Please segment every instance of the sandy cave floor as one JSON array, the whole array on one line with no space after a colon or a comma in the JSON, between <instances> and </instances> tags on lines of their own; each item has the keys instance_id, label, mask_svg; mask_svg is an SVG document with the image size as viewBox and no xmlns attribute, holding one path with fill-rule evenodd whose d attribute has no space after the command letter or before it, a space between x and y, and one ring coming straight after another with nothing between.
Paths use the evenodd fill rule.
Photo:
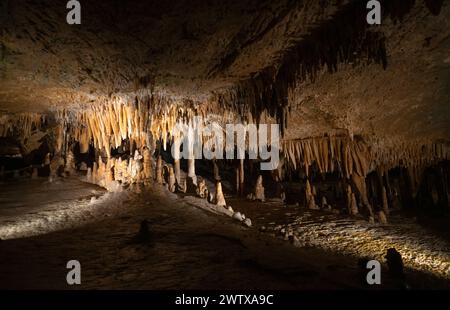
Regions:
<instances>
[{"instance_id":1,"label":"sandy cave floor","mask_svg":"<svg viewBox=\"0 0 450 310\"><path fill-rule=\"evenodd\" d=\"M4 289L89 289L93 288L112 289L317 289L369 288L363 281L365 277L357 263L358 256L364 254L379 257L384 247L393 245L402 253L404 247L420 253L417 268L407 270L407 281L411 288L450 288L450 282L441 273L439 278L421 270L421 262L434 263L446 258L430 270L438 274L437 270L448 270L448 242L423 234L413 223L384 227L369 227L361 222L324 213L312 214L308 211L248 202L228 197L228 203L251 218L254 227L248 228L226 216L209 212L194 206L196 199L187 199L170 193L162 186L154 186L150 189L139 189L140 193L129 191L105 194L101 188L72 179L64 179L49 183L45 180L19 181L12 187L1 184L0 199L3 211L0 215L0 238L9 240L0 240L0 287ZM82 266L82 286L71 287L66 284L66 262L73 259L79 260ZM144 218L150 223L151 241L139 243L135 237ZM399 284L388 276L384 265L382 285L376 288L398 288ZM407 267L415 260L411 257L405 260ZM45 192L54 193L53 198L46 198ZM296 238L285 236L292 230ZM295 246L283 239L292 239ZM206 205L198 198L198 205Z\"/></svg>"}]
</instances>

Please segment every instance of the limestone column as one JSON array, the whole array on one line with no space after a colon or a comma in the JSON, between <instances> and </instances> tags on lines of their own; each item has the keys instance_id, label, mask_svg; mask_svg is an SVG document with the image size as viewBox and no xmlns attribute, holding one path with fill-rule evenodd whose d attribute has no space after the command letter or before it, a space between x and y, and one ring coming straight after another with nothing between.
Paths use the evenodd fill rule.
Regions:
<instances>
[{"instance_id":1,"label":"limestone column","mask_svg":"<svg viewBox=\"0 0 450 310\"><path fill-rule=\"evenodd\" d=\"M221 180L219 172L219 168L217 164L217 160L215 159L212 160L213 165L214 179L215 181L219 181Z\"/></svg>"},{"instance_id":2,"label":"limestone column","mask_svg":"<svg viewBox=\"0 0 450 310\"><path fill-rule=\"evenodd\" d=\"M181 184L181 177L180 158L181 158L180 153L180 138L178 137L174 137L174 140L172 148L173 153L172 155L174 159L174 168L173 166L176 183L179 187Z\"/></svg>"},{"instance_id":3,"label":"limestone column","mask_svg":"<svg viewBox=\"0 0 450 310\"><path fill-rule=\"evenodd\" d=\"M162 172L163 174L162 168L163 170L162 164L162 160L161 155L158 155L157 159L156 168L156 182L159 184L163 184L163 177Z\"/></svg>"},{"instance_id":4,"label":"limestone column","mask_svg":"<svg viewBox=\"0 0 450 310\"><path fill-rule=\"evenodd\" d=\"M245 182L244 175L244 159L240 159L239 164L239 192L242 197L244 194L244 180Z\"/></svg>"},{"instance_id":5,"label":"limestone column","mask_svg":"<svg viewBox=\"0 0 450 310\"><path fill-rule=\"evenodd\" d=\"M372 207L369 202L367 196L367 190L365 180L365 178L355 173L353 173L351 177L353 182L358 190L359 191L359 195L361 199L362 204L366 207L371 217L374 218L374 215Z\"/></svg>"}]
</instances>

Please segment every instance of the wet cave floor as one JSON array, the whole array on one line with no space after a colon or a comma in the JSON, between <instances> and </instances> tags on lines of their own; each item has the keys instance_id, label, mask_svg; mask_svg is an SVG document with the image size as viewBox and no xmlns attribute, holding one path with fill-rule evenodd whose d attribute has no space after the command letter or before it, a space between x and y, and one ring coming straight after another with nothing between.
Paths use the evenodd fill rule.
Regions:
<instances>
[{"instance_id":1,"label":"wet cave floor","mask_svg":"<svg viewBox=\"0 0 450 310\"><path fill-rule=\"evenodd\" d=\"M436 264L430 269L434 274L415 268L406 270L408 285L413 288L450 288L450 282L443 273L448 272L449 242L418 230L416 225L406 220L387 227L371 226L361 221L319 211L315 212L292 207L282 207L274 202L256 203L227 196L228 203L252 219L253 227L249 228L226 216L212 213L195 206L195 199L187 199L169 192L159 185L116 193L106 193L101 188L73 179L63 179L50 183L43 179L18 181L11 185L3 184L0 188L1 213L0 220L0 261L0 289L360 289L401 288L400 284L389 276L386 266L382 267L382 285L369 287L365 282L366 271L358 267L358 257L368 253L377 259L388 246L395 246L401 253L405 249L417 252L416 257L407 258L407 262L417 262L414 266L423 267L422 262ZM82 273L82 285L70 286L66 284L67 262L74 259L80 261ZM150 235L148 240L139 240L136 236L143 220L148 220Z\"/></svg>"}]
</instances>

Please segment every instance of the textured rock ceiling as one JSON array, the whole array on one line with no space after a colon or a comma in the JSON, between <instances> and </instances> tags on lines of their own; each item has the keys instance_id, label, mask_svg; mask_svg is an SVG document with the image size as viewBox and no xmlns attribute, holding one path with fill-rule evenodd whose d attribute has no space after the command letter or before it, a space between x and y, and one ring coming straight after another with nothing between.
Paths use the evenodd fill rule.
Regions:
<instances>
[{"instance_id":1,"label":"textured rock ceiling","mask_svg":"<svg viewBox=\"0 0 450 310\"><path fill-rule=\"evenodd\" d=\"M89 100L91 96L122 92L132 92L139 88L156 87L171 95L184 97L208 95L210 91L230 84L260 70L275 60L294 40L298 40L312 25L319 23L335 11L336 6L333 1L324 8L319 7L318 1L266 1L254 0L222 1L160 1L82 1L82 26L70 26L66 24L67 11L62 1L9 1L6 26L2 39L3 49L0 109L16 109L27 110L40 104L55 104L60 105Z\"/></svg>"},{"instance_id":2,"label":"textured rock ceiling","mask_svg":"<svg viewBox=\"0 0 450 310\"><path fill-rule=\"evenodd\" d=\"M10 112L41 111L55 107L66 107L89 102L113 94L134 94L139 90L156 90L170 97L202 101L218 90L226 89L256 76L267 68L284 65L284 70L297 66L299 62L290 62L292 50L310 40L308 47L316 45L309 35L325 25L330 29L342 27L347 19L342 13L348 5L357 1L291 1L287 0L271 1L252 0L222 1L179 0L175 1L82 1L82 26L67 26L65 1L3 1L3 18L0 42L0 111ZM397 1L390 2L401 3L400 9L388 8L397 15L383 20L383 26L375 28L386 37L387 68L374 63L356 66L351 60L328 73L325 67L317 69L318 73L315 79L296 82L297 87L290 91L287 138L296 139L343 131L362 135L375 141L379 138L396 137L403 138L448 139L450 119L449 103L450 73L450 6L448 1L438 1L439 16L431 0ZM322 49L310 52L311 59L327 53L326 49L334 45L318 44ZM401 10L409 5L406 13Z\"/></svg>"}]
</instances>

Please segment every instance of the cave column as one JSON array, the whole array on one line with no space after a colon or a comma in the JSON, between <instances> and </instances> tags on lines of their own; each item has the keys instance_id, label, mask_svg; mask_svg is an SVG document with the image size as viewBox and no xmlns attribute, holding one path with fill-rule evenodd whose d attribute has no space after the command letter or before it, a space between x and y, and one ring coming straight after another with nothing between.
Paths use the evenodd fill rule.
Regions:
<instances>
[{"instance_id":1,"label":"cave column","mask_svg":"<svg viewBox=\"0 0 450 310\"><path fill-rule=\"evenodd\" d=\"M369 202L367 196L367 190L365 181L365 177L364 177L357 175L359 174L353 173L351 177L353 182L358 190L362 205L367 208L371 218L374 218L374 215L372 207Z\"/></svg>"},{"instance_id":2,"label":"cave column","mask_svg":"<svg viewBox=\"0 0 450 310\"><path fill-rule=\"evenodd\" d=\"M188 178L190 178L191 179L193 184L196 184L197 179L195 171L195 160L193 157L192 159L188 159Z\"/></svg>"},{"instance_id":3,"label":"cave column","mask_svg":"<svg viewBox=\"0 0 450 310\"><path fill-rule=\"evenodd\" d=\"M180 186L181 182L181 177L180 158L181 158L180 151L180 138L177 134L174 138L173 146L172 146L174 162L174 170L175 180L177 185Z\"/></svg>"},{"instance_id":4,"label":"cave column","mask_svg":"<svg viewBox=\"0 0 450 310\"><path fill-rule=\"evenodd\" d=\"M151 153L148 147L144 147L143 154L143 165L145 182L147 182L152 179L152 168Z\"/></svg>"},{"instance_id":5,"label":"cave column","mask_svg":"<svg viewBox=\"0 0 450 310\"><path fill-rule=\"evenodd\" d=\"M163 184L163 173L162 168L163 170L162 163L162 158L160 154L159 154L157 158L156 169L156 182L159 184Z\"/></svg>"},{"instance_id":6,"label":"cave column","mask_svg":"<svg viewBox=\"0 0 450 310\"><path fill-rule=\"evenodd\" d=\"M219 181L221 180L220 176L219 169L217 162L218 161L214 158L212 161L213 165L214 179L215 181Z\"/></svg>"},{"instance_id":7,"label":"cave column","mask_svg":"<svg viewBox=\"0 0 450 310\"><path fill-rule=\"evenodd\" d=\"M244 170L244 159L240 159L239 161L238 178L238 183L239 193L242 197L244 194L244 179L245 175Z\"/></svg>"}]
</instances>

